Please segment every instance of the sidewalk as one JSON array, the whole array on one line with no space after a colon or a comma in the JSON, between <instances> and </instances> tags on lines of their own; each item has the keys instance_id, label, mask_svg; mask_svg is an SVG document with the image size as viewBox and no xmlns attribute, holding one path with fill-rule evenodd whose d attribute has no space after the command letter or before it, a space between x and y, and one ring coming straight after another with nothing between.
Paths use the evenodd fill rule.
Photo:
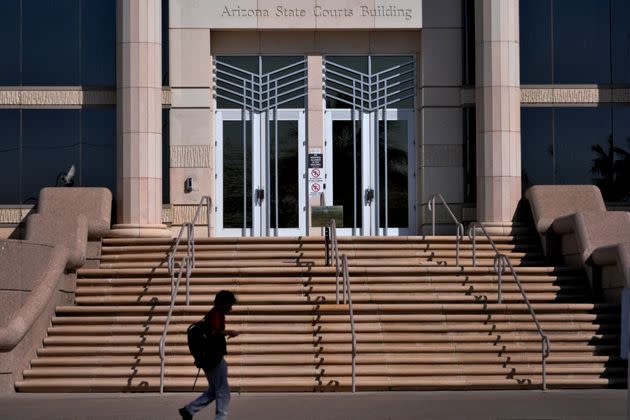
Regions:
<instances>
[{"instance_id":1,"label":"sidewalk","mask_svg":"<svg viewBox=\"0 0 630 420\"><path fill-rule=\"evenodd\" d=\"M450 392L406 392L350 393L233 394L229 420L394 420L442 419L625 419L626 390L577 390L573 391L472 391ZM0 419L6 420L63 419L134 419L180 419L176 410L198 395L190 393L172 393L163 395L155 394L0 394ZM197 414L196 419L214 419L214 404Z\"/></svg>"}]
</instances>

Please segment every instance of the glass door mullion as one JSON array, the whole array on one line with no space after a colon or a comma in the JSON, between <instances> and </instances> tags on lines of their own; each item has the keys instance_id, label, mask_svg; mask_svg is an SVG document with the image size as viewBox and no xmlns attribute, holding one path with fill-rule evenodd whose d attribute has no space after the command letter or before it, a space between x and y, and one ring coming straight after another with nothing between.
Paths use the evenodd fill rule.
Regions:
<instances>
[{"instance_id":1,"label":"glass door mullion","mask_svg":"<svg viewBox=\"0 0 630 420\"><path fill-rule=\"evenodd\" d=\"M264 232L263 227L265 222L266 216L265 208L267 200L265 196L265 184L267 164L266 151L263 146L266 141L261 128L261 113L255 113L252 122L252 132L256 134L252 139L252 186L254 190L252 196L252 207L253 211L251 236L262 236Z\"/></svg>"},{"instance_id":2,"label":"glass door mullion","mask_svg":"<svg viewBox=\"0 0 630 420\"><path fill-rule=\"evenodd\" d=\"M362 186L362 197L363 225L362 234L365 236L373 236L376 232L375 218L376 214L378 192L376 183L374 166L375 158L375 150L373 140L375 129L376 119L373 112L369 113L362 113L361 123L362 127L362 133L367 133L367 135L363 135L361 139L362 159L361 165L363 185Z\"/></svg>"}]
</instances>

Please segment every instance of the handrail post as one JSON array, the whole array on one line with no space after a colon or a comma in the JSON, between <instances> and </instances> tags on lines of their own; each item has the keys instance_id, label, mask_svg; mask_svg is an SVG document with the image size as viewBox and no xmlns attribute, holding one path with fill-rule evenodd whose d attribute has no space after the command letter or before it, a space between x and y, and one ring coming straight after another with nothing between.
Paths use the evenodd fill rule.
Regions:
<instances>
[{"instance_id":1,"label":"handrail post","mask_svg":"<svg viewBox=\"0 0 630 420\"><path fill-rule=\"evenodd\" d=\"M457 224L456 239L456 266L460 267L460 245L464 235L464 227L462 223Z\"/></svg>"},{"instance_id":2,"label":"handrail post","mask_svg":"<svg viewBox=\"0 0 630 420\"><path fill-rule=\"evenodd\" d=\"M325 263L326 267L331 265L330 250L330 226L326 226L325 229Z\"/></svg>"},{"instance_id":3,"label":"handrail post","mask_svg":"<svg viewBox=\"0 0 630 420\"><path fill-rule=\"evenodd\" d=\"M195 238L194 228L194 224L190 222L189 226L188 245L189 258L193 259L192 260L192 265L194 266L196 261L195 258L195 243L194 236Z\"/></svg>"},{"instance_id":4,"label":"handrail post","mask_svg":"<svg viewBox=\"0 0 630 420\"><path fill-rule=\"evenodd\" d=\"M211 231L210 222L212 199L208 196L204 196L205 199L206 197L207 209L206 211L207 215L207 233L208 237L210 237Z\"/></svg>"},{"instance_id":5,"label":"handrail post","mask_svg":"<svg viewBox=\"0 0 630 420\"><path fill-rule=\"evenodd\" d=\"M472 240L472 257L473 267L476 267L476 233L475 224L473 224L469 231L469 236L471 236Z\"/></svg>"},{"instance_id":6,"label":"handrail post","mask_svg":"<svg viewBox=\"0 0 630 420\"><path fill-rule=\"evenodd\" d=\"M435 196L433 196L429 202L429 210L431 211L432 215L432 236L435 236L435 211L436 213L435 204Z\"/></svg>"},{"instance_id":7,"label":"handrail post","mask_svg":"<svg viewBox=\"0 0 630 420\"><path fill-rule=\"evenodd\" d=\"M190 302L190 282L192 267L192 262L188 257L186 260L186 306L189 306Z\"/></svg>"},{"instance_id":8,"label":"handrail post","mask_svg":"<svg viewBox=\"0 0 630 420\"><path fill-rule=\"evenodd\" d=\"M463 238L465 230L463 224L459 222L459 221L442 195L440 194L435 194L427 201L428 209L431 213L432 219L432 236L435 236L436 214L436 199L439 198L445 208L456 226L456 265L460 268L460 243Z\"/></svg>"},{"instance_id":9,"label":"handrail post","mask_svg":"<svg viewBox=\"0 0 630 420\"><path fill-rule=\"evenodd\" d=\"M542 361L541 359L542 367L542 387L543 391L546 390L546 358L548 355L548 347L546 339L543 339L541 342L542 347L541 351Z\"/></svg>"},{"instance_id":10,"label":"handrail post","mask_svg":"<svg viewBox=\"0 0 630 420\"><path fill-rule=\"evenodd\" d=\"M160 393L163 393L164 387L165 361L165 343L168 330L172 316L172 314L180 282L183 274L184 266L189 267L189 261L188 257L184 257L177 277L171 283L171 298L169 308L161 338L159 343L160 371Z\"/></svg>"},{"instance_id":11,"label":"handrail post","mask_svg":"<svg viewBox=\"0 0 630 420\"><path fill-rule=\"evenodd\" d=\"M352 392L356 392L356 336L351 292L348 259L346 254L343 254L342 258L343 264L343 276L349 309L349 313L351 326L351 339L352 337L351 345L352 355L351 353L352 361L352 376L351 380Z\"/></svg>"}]
</instances>

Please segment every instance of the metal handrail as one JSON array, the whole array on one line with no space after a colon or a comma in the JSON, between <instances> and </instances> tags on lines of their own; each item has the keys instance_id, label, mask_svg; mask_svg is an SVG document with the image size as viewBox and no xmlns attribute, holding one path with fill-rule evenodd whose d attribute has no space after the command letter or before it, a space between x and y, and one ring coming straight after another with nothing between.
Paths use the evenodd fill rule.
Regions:
<instances>
[{"instance_id":1,"label":"metal handrail","mask_svg":"<svg viewBox=\"0 0 630 420\"><path fill-rule=\"evenodd\" d=\"M187 242L186 244L187 248L187 257L191 252L191 242L190 240L192 228L192 224L190 222L186 222L182 224L174 245L172 246L167 259L167 264L169 272L171 276L171 282L173 281L174 271L174 265L176 254L183 236L184 232L186 232Z\"/></svg>"},{"instance_id":2,"label":"metal handrail","mask_svg":"<svg viewBox=\"0 0 630 420\"><path fill-rule=\"evenodd\" d=\"M195 263L195 258L194 227L197 223L204 201L206 202L207 232L208 237L210 237L210 220L212 201L211 197L207 196L202 196L198 204L193 218L189 225L191 225L190 230L188 247L189 247L192 257L192 266L194 269Z\"/></svg>"},{"instance_id":3,"label":"metal handrail","mask_svg":"<svg viewBox=\"0 0 630 420\"><path fill-rule=\"evenodd\" d=\"M439 198L453 220L456 226L456 265L460 267L460 245L463 239L465 232L464 226L457 218L452 211L450 207L444 198L441 194L434 194L428 202L428 209L432 214L432 236L435 236L435 217L436 209L435 211L436 198Z\"/></svg>"},{"instance_id":4,"label":"metal handrail","mask_svg":"<svg viewBox=\"0 0 630 420\"><path fill-rule=\"evenodd\" d=\"M355 380L356 360L356 337L352 299L349 274L348 259L346 254L342 254L342 259L344 287L345 292L344 295L344 303L348 302L351 327L352 341L352 392L354 393L356 390Z\"/></svg>"},{"instance_id":5,"label":"metal handrail","mask_svg":"<svg viewBox=\"0 0 630 420\"><path fill-rule=\"evenodd\" d=\"M192 259L187 256L182 258L182 263L179 268L178 276L171 283L171 296L169 308L166 319L165 324L159 344L159 356L161 361L160 370L160 393L163 393L164 387L165 361L165 343L177 295L181 279L184 272L186 273L186 281L188 286L190 279L190 275L192 268ZM187 305L188 303L188 292L187 294Z\"/></svg>"},{"instance_id":6,"label":"metal handrail","mask_svg":"<svg viewBox=\"0 0 630 420\"><path fill-rule=\"evenodd\" d=\"M341 267L336 230L336 223L335 219L331 219L329 223L326 227L325 251L326 259L326 265L330 267L330 249L332 244L332 250L334 255L336 270L336 303L339 304L339 297L340 271ZM345 283L344 285L341 287L345 287Z\"/></svg>"},{"instance_id":7,"label":"metal handrail","mask_svg":"<svg viewBox=\"0 0 630 420\"><path fill-rule=\"evenodd\" d=\"M191 222L184 222L181 226L176 240L169 253L167 261L169 273L171 276L171 296L169 309L159 346L161 363L160 368L160 393L163 393L165 360L164 353L165 342L173 311L182 275L185 271L186 281L186 305L188 306L190 302L190 279L192 271L195 265L195 242L194 227L196 224L205 201L207 208L207 214L208 238L210 235L210 218L212 202L210 196L202 196L198 204L195 213ZM186 255L182 258L177 277L175 275L175 259L185 231L186 233Z\"/></svg>"},{"instance_id":8,"label":"metal handrail","mask_svg":"<svg viewBox=\"0 0 630 420\"><path fill-rule=\"evenodd\" d=\"M506 254L501 254L482 223L476 222L470 225L468 234L473 242L473 267L476 267L476 231L479 227L488 240L495 252L493 264L494 270L498 277L498 303L502 304L502 275L508 267L519 289L528 308L530 314L541 337L542 390L546 390L546 360L550 354L550 341L543 331L536 314L523 288L517 273Z\"/></svg>"}]
</instances>

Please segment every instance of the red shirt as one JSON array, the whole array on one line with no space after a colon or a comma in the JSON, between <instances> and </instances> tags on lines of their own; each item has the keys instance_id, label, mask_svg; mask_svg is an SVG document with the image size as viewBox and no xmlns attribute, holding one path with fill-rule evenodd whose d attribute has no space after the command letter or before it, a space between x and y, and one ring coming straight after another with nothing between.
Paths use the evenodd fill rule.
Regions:
<instances>
[{"instance_id":1,"label":"red shirt","mask_svg":"<svg viewBox=\"0 0 630 420\"><path fill-rule=\"evenodd\" d=\"M223 332L225 329L225 315L221 312L217 310L213 307L206 315L206 319L210 326L213 332Z\"/></svg>"},{"instance_id":2,"label":"red shirt","mask_svg":"<svg viewBox=\"0 0 630 420\"><path fill-rule=\"evenodd\" d=\"M219 361L221 357L227 354L227 344L224 336L221 332L225 331L225 314L214 307L206 314L205 319L210 326L211 331L213 335L210 341L211 345L210 353L214 354Z\"/></svg>"}]
</instances>

